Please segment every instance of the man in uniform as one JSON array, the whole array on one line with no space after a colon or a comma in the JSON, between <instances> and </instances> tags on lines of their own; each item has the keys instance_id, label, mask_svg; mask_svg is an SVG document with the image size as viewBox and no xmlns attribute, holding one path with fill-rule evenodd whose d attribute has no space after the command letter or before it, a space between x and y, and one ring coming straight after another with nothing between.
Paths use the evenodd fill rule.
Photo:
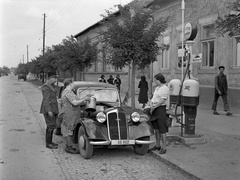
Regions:
<instances>
[{"instance_id":1,"label":"man in uniform","mask_svg":"<svg viewBox=\"0 0 240 180\"><path fill-rule=\"evenodd\" d=\"M43 98L40 110L40 113L44 115L44 118L47 126L46 129L46 147L52 149L57 149L58 145L52 142L52 140L53 132L56 127L56 119L59 112L58 107L57 96L57 92L54 86L54 84L57 80L57 76L55 72L52 72L48 74L49 80L41 87Z\"/></svg>"}]
</instances>

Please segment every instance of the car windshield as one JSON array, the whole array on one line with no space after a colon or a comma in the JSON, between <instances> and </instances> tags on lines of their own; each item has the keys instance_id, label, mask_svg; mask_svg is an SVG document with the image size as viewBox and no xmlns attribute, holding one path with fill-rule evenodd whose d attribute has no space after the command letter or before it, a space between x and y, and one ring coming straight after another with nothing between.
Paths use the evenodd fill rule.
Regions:
<instances>
[{"instance_id":1,"label":"car windshield","mask_svg":"<svg viewBox=\"0 0 240 180\"><path fill-rule=\"evenodd\" d=\"M77 96L80 97L84 97L89 94L93 95L96 99L98 101L112 103L120 102L119 96L117 90L115 89L107 88L91 87L87 87L85 88L79 88L77 91Z\"/></svg>"}]
</instances>

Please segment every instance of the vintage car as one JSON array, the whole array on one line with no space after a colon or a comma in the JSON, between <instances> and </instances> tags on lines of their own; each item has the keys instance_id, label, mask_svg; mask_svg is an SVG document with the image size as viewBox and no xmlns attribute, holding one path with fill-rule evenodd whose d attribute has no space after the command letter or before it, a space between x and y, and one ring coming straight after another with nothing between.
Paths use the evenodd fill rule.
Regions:
<instances>
[{"instance_id":1,"label":"vintage car","mask_svg":"<svg viewBox=\"0 0 240 180\"><path fill-rule=\"evenodd\" d=\"M18 80L23 79L25 82L27 78L26 74L18 74Z\"/></svg>"},{"instance_id":2,"label":"vintage car","mask_svg":"<svg viewBox=\"0 0 240 180\"><path fill-rule=\"evenodd\" d=\"M146 154L149 148L149 145L155 142L150 140L150 138L153 134L153 130L148 121L148 116L141 112L132 111L130 107L123 107L121 101L120 96L117 88L113 85L105 83L97 82L92 82L78 81L74 82L75 86L74 91L78 97L84 97L89 94L94 95L93 101L91 102L89 101L85 103L81 104L81 117L75 126L73 138L73 142L78 144L79 151L82 157L86 159L91 158L95 146L101 147L100 146L106 147L110 146L114 147L123 146L132 146L136 154L142 155Z\"/></svg>"}]
</instances>

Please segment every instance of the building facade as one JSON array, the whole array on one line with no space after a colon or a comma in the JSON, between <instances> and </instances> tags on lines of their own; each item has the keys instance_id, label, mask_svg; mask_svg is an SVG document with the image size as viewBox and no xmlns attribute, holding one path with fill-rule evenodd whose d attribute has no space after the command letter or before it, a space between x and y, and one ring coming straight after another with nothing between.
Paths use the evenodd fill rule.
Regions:
<instances>
[{"instance_id":1,"label":"building facade","mask_svg":"<svg viewBox=\"0 0 240 180\"><path fill-rule=\"evenodd\" d=\"M214 78L218 73L218 68L221 64L225 66L225 73L228 77L229 93L229 102L233 112L240 108L240 80L240 36L229 37L228 35L222 36L217 35L215 27L215 21L220 14L221 17L232 12L227 7L227 3L234 1L232 0L185 0L185 10L180 9L182 0L154 0L147 6L153 9L153 16L155 20L162 17L170 16L171 20L169 26L163 35L159 39L158 43L167 45L168 46L161 51L158 60L143 71L137 71L135 79L136 94L138 94L138 90L137 86L142 74L147 77L150 87L152 87L153 77L156 74L160 72L165 76L168 82L172 79L182 79L181 57L179 57L179 51L182 47L182 14L184 11L184 23L190 22L196 25L197 29L197 35L192 44L192 54L202 54L202 62L192 64L192 74L194 78L198 79L200 86L200 106L210 109L213 100L214 86ZM129 80L129 66L121 70L117 70L108 65L104 61L104 51L101 44L99 33L102 30L107 27L103 23L98 22L74 36L80 41L87 37L91 38L93 42L99 42L99 61L94 64L91 69L86 70L85 75L85 80L95 80L103 74L108 78L108 75L120 74L123 81L122 90L121 88L122 93L126 93L130 87ZM218 106L221 111L221 100L220 100ZM149 94L153 91L150 89Z\"/></svg>"}]
</instances>

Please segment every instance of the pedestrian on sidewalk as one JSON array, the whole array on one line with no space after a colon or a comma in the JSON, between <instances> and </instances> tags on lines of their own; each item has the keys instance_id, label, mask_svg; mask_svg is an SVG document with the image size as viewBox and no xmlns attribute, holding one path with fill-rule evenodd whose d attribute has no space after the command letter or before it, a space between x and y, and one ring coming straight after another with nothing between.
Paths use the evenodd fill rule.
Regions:
<instances>
[{"instance_id":1,"label":"pedestrian on sidewalk","mask_svg":"<svg viewBox=\"0 0 240 180\"><path fill-rule=\"evenodd\" d=\"M114 84L117 88L120 93L120 89L121 81L120 76L121 75L117 74L115 79L114 80Z\"/></svg>"},{"instance_id":2,"label":"pedestrian on sidewalk","mask_svg":"<svg viewBox=\"0 0 240 180\"><path fill-rule=\"evenodd\" d=\"M167 140L166 132L168 132L167 118L166 114L166 110L168 99L169 93L169 89L166 85L165 77L160 73L159 73L154 76L154 82L156 83L157 87L155 88L153 96L150 102L151 111L150 109L151 116L150 119L152 125L155 132L156 142L156 146L155 146L150 150L160 150L158 154L165 154L167 150L166 149L166 138ZM162 137L162 146L160 146L160 140Z\"/></svg>"},{"instance_id":3,"label":"pedestrian on sidewalk","mask_svg":"<svg viewBox=\"0 0 240 180\"><path fill-rule=\"evenodd\" d=\"M104 75L100 75L102 76L97 80L100 82L106 83L105 76Z\"/></svg>"},{"instance_id":4,"label":"pedestrian on sidewalk","mask_svg":"<svg viewBox=\"0 0 240 180\"><path fill-rule=\"evenodd\" d=\"M108 83L113 85L114 83L114 79L112 75L110 75L108 81L107 79Z\"/></svg>"},{"instance_id":5,"label":"pedestrian on sidewalk","mask_svg":"<svg viewBox=\"0 0 240 180\"><path fill-rule=\"evenodd\" d=\"M142 108L146 107L145 106L148 101L148 81L147 83L146 78L145 76L141 76L141 79L139 83L138 88L140 89L139 93L138 100L140 104L143 104Z\"/></svg>"},{"instance_id":6,"label":"pedestrian on sidewalk","mask_svg":"<svg viewBox=\"0 0 240 180\"><path fill-rule=\"evenodd\" d=\"M216 77L215 75L214 83L215 87L214 94L214 100L212 106L213 114L215 115L219 115L219 114L216 109L217 107L217 103L220 96L222 97L224 105L224 110L226 111L226 115L229 116L233 114L230 111L230 110L227 98L228 88L227 76L224 73L225 67L223 66L219 66L219 73Z\"/></svg>"},{"instance_id":7,"label":"pedestrian on sidewalk","mask_svg":"<svg viewBox=\"0 0 240 180\"><path fill-rule=\"evenodd\" d=\"M59 118L63 119L62 120L61 127L61 131L63 135L66 139L66 146L65 151L68 153L74 154L78 153L78 150L73 147L72 146L73 142L72 141L73 132L77 120L80 119L81 114L81 110L79 105L85 101L89 101L90 100L90 96L87 96L83 98L79 99L73 92L74 86L73 80L71 78L64 80L64 85L65 89L63 90L61 99L62 107L59 113Z\"/></svg>"},{"instance_id":8,"label":"pedestrian on sidewalk","mask_svg":"<svg viewBox=\"0 0 240 180\"><path fill-rule=\"evenodd\" d=\"M56 127L56 119L59 112L58 107L57 96L57 92L55 88L54 84L57 80L57 76L55 72L52 72L48 74L49 79L47 81L42 87L41 89L42 91L43 98L40 110L40 113L44 115L44 117L46 124L46 137L45 139L46 143L46 147L52 149L57 149L58 145L53 142L52 141L53 132Z\"/></svg>"}]
</instances>

